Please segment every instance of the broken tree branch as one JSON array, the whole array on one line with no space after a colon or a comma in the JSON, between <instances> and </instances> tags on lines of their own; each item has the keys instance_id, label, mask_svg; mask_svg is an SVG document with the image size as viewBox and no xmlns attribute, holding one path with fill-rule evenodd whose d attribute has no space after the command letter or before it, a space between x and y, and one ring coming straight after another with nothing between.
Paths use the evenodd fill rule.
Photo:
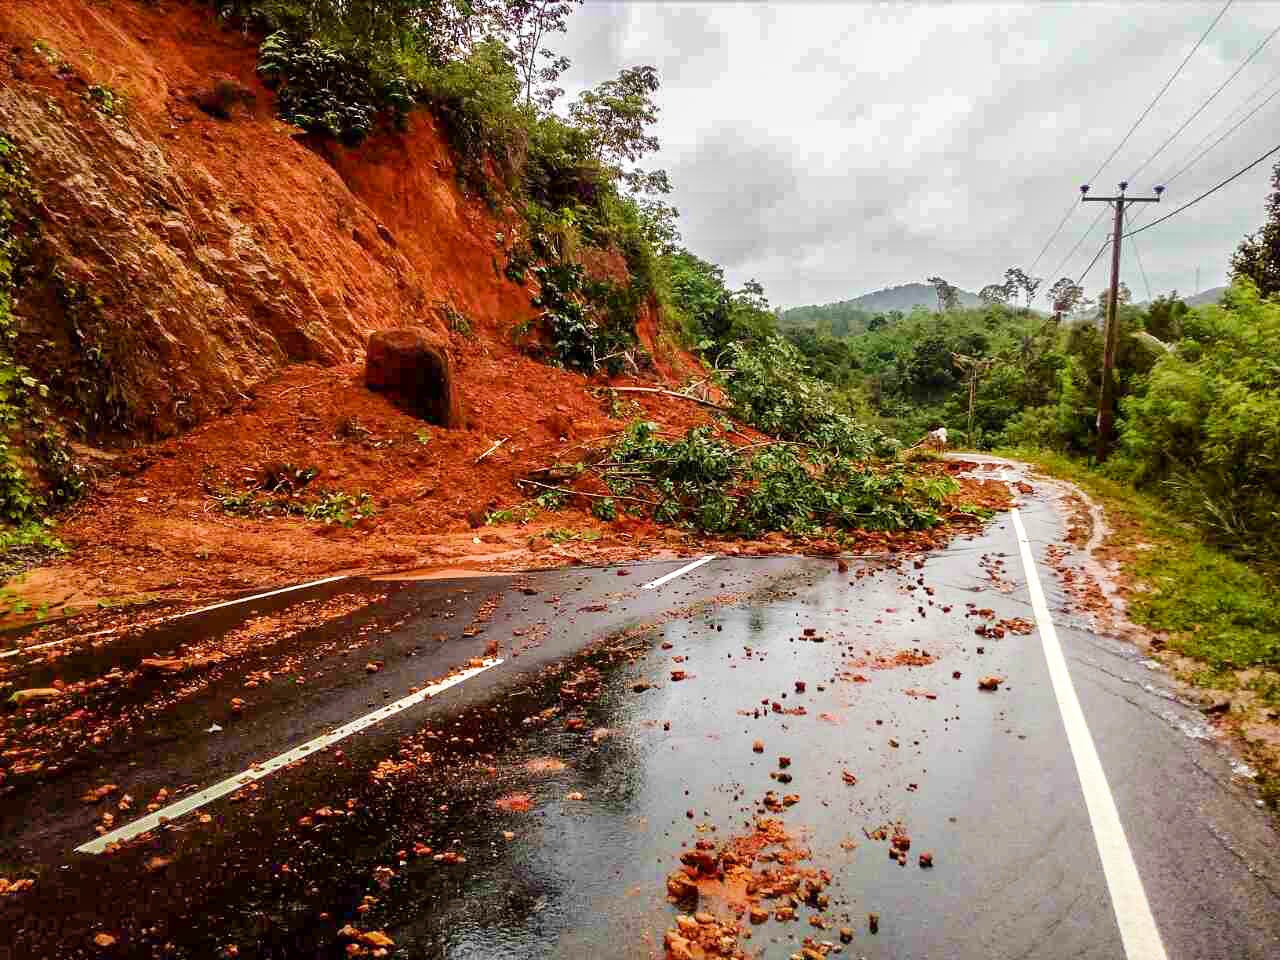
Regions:
<instances>
[{"instance_id":1,"label":"broken tree branch","mask_svg":"<svg viewBox=\"0 0 1280 960\"><path fill-rule=\"evenodd\" d=\"M483 453L475 460L475 464L478 464L489 456L502 446L506 442L511 438L505 437L495 442Z\"/></svg>"},{"instance_id":2,"label":"broken tree branch","mask_svg":"<svg viewBox=\"0 0 1280 960\"><path fill-rule=\"evenodd\" d=\"M651 506L656 506L656 502L637 497L615 494L598 494L551 485L528 479L516 479L517 485L527 484L546 489L560 492L570 496L580 496L595 499L603 499L624 500L642 503Z\"/></svg>"},{"instance_id":3,"label":"broken tree branch","mask_svg":"<svg viewBox=\"0 0 1280 960\"><path fill-rule=\"evenodd\" d=\"M657 394L688 401L726 413L730 412L730 408L698 397L660 388L642 387L611 387L607 388L616 392L632 392Z\"/></svg>"}]
</instances>

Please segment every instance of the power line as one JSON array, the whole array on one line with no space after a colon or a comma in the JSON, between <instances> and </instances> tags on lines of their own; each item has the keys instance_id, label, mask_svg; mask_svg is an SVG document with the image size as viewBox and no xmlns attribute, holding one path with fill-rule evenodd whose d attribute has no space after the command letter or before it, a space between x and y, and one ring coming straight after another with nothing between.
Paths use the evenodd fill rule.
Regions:
<instances>
[{"instance_id":1,"label":"power line","mask_svg":"<svg viewBox=\"0 0 1280 960\"><path fill-rule=\"evenodd\" d=\"M1054 231L1042 247L1040 251L1032 262L1028 272L1029 274L1033 274L1036 267L1046 251L1061 232L1067 221L1075 211L1077 207L1077 203L1073 201Z\"/></svg>"},{"instance_id":2,"label":"power line","mask_svg":"<svg viewBox=\"0 0 1280 960\"><path fill-rule=\"evenodd\" d=\"M1280 94L1280 87L1261 103L1234 124L1209 146L1180 168L1171 176L1162 180L1166 186L1194 166L1206 155L1219 145L1240 127ZM1140 211L1133 224L1136 229L1139 222L1139 218L1148 213L1151 207ZM1270 85L1269 81L1262 89Z\"/></svg>"},{"instance_id":3,"label":"power line","mask_svg":"<svg viewBox=\"0 0 1280 960\"><path fill-rule=\"evenodd\" d=\"M1148 280L1135 240L1132 244L1132 248L1141 274L1147 296L1147 301L1151 302L1153 299L1150 286Z\"/></svg>"},{"instance_id":4,"label":"power line","mask_svg":"<svg viewBox=\"0 0 1280 960\"><path fill-rule=\"evenodd\" d=\"M1079 248L1097 226L1105 214L1105 207L1099 211L1100 212L1064 258L1057 269L1052 273L1060 275L1062 271L1072 259Z\"/></svg>"},{"instance_id":5,"label":"power line","mask_svg":"<svg viewBox=\"0 0 1280 960\"><path fill-rule=\"evenodd\" d=\"M1141 227L1124 234L1124 238L1128 238L1151 228L1171 218L1221 189L1261 163L1280 150L1279 144L1257 159L1229 177L1185 204L1166 215Z\"/></svg>"},{"instance_id":6,"label":"power line","mask_svg":"<svg viewBox=\"0 0 1280 960\"><path fill-rule=\"evenodd\" d=\"M1166 186L1171 182L1176 179L1197 163L1201 158L1221 143L1241 126L1280 94L1280 88L1276 89L1261 103L1232 126L1208 147L1170 176L1162 181Z\"/></svg>"},{"instance_id":7,"label":"power line","mask_svg":"<svg viewBox=\"0 0 1280 960\"><path fill-rule=\"evenodd\" d=\"M1191 50L1169 78L1125 136L1094 174L1091 180L1096 180L1103 170L1126 144L1132 135L1162 97L1192 57L1235 0L1228 0L1197 41Z\"/></svg>"},{"instance_id":8,"label":"power line","mask_svg":"<svg viewBox=\"0 0 1280 960\"><path fill-rule=\"evenodd\" d=\"M1229 125L1241 112L1245 110L1280 79L1279 75L1271 78L1262 84L1239 105L1234 109L1218 124L1212 128L1198 141L1196 145L1186 152L1185 157L1198 156L1198 151L1225 127ZM1241 119L1230 129L1234 130L1250 116L1254 114L1272 98L1268 98L1264 103ZM1173 177L1179 175L1161 177L1158 182L1167 185ZM1228 135L1232 131L1228 131L1221 136ZM1221 137L1215 143L1221 142Z\"/></svg>"},{"instance_id":9,"label":"power line","mask_svg":"<svg viewBox=\"0 0 1280 960\"><path fill-rule=\"evenodd\" d=\"M1213 101L1265 47L1276 34L1280 32L1280 27L1277 27L1247 56L1224 82L1187 118L1135 172L1129 179L1134 181L1140 173L1147 168L1199 114L1210 105Z\"/></svg>"},{"instance_id":10,"label":"power line","mask_svg":"<svg viewBox=\"0 0 1280 960\"><path fill-rule=\"evenodd\" d=\"M1227 0L1223 7L1199 38L1184 59L1178 66L1121 140L1095 172L1090 181L1095 180L1125 145L1136 130L1162 97L1235 0ZM1058 236L1076 208L1074 201L1031 264L1029 273L1034 273L1035 268L1049 247ZM1066 258L1068 261L1079 245L1079 241Z\"/></svg>"},{"instance_id":11,"label":"power line","mask_svg":"<svg viewBox=\"0 0 1280 960\"><path fill-rule=\"evenodd\" d=\"M1082 286L1083 282L1104 251L1110 246L1111 242L1109 237L1102 245L1092 259L1089 264L1081 274L1079 278L1076 282L1076 286ZM1103 211L1105 214L1105 207Z\"/></svg>"}]
</instances>

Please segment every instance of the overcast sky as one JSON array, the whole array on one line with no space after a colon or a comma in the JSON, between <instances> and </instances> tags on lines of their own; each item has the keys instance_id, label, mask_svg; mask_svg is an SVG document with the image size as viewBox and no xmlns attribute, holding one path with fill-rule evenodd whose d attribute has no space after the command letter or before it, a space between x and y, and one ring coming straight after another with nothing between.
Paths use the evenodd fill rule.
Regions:
<instances>
[{"instance_id":1,"label":"overcast sky","mask_svg":"<svg viewBox=\"0 0 1280 960\"><path fill-rule=\"evenodd\" d=\"M588 0L553 45L575 61L564 82L571 96L631 65L652 64L661 72L660 152L649 162L670 172L685 242L693 252L724 265L733 284L758 277L774 304L787 306L836 300L937 274L971 291L1001 279L1006 266L1030 265L1079 192L1215 18L1223 3L1089 3L995 6L972 3L877 5L850 2L696 3ZM1139 300L1147 297L1134 246L1153 292L1193 290L1222 284L1230 254L1243 235L1261 225L1272 160L1268 160L1202 203L1126 243L1122 277ZM1094 182L1094 195L1106 195L1131 176L1280 23L1280 4L1235 2L1117 157ZM1248 109L1280 88L1280 40L1277 36L1136 179L1128 192L1146 192L1193 157L1203 138L1245 112L1250 96L1276 78ZM1280 95L1170 186L1158 211L1166 214L1280 143ZM1069 259L1067 255L1105 204L1077 204L1066 226L1035 268L1036 275L1077 277L1105 239L1109 216ZM1084 284L1092 294L1106 282L1107 256L1102 257Z\"/></svg>"}]
</instances>

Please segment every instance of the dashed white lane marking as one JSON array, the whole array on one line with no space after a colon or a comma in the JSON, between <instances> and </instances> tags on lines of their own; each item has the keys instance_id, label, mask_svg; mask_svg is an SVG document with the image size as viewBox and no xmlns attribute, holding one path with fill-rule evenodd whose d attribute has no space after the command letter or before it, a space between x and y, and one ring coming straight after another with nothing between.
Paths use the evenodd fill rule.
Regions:
<instances>
[{"instance_id":1,"label":"dashed white lane marking","mask_svg":"<svg viewBox=\"0 0 1280 960\"><path fill-rule=\"evenodd\" d=\"M655 589L676 578L691 571L716 558L717 554L711 554L703 557L665 575L642 585L642 589Z\"/></svg>"},{"instance_id":2,"label":"dashed white lane marking","mask_svg":"<svg viewBox=\"0 0 1280 960\"><path fill-rule=\"evenodd\" d=\"M488 658L479 666L469 668L354 720L288 751L223 780L133 822L122 826L75 848L77 852L99 854L111 844L128 840L160 825L162 821L172 821L248 784L261 779L288 765L299 761L323 749L444 691L504 662L498 658Z\"/></svg>"},{"instance_id":3,"label":"dashed white lane marking","mask_svg":"<svg viewBox=\"0 0 1280 960\"><path fill-rule=\"evenodd\" d=\"M278 589L246 597L225 601L166 617L144 622L134 626L147 627L178 620L230 606L247 603L282 594L347 579L344 574L330 577ZM0 659L13 657L23 653L39 650L81 639L87 639L116 632L117 627L68 637L57 640L17 648L0 653Z\"/></svg>"},{"instance_id":4,"label":"dashed white lane marking","mask_svg":"<svg viewBox=\"0 0 1280 960\"><path fill-rule=\"evenodd\" d=\"M1018 508L1011 512L1032 605L1052 683L1087 807L1127 960L1168 960L1102 766L1071 679L1041 585L1027 535Z\"/></svg>"}]
</instances>

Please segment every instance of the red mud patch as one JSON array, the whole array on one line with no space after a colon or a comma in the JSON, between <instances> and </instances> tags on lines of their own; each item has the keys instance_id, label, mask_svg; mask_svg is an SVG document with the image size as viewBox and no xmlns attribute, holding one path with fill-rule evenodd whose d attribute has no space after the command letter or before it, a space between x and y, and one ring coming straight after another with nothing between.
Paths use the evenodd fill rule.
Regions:
<instances>
[{"instance_id":1,"label":"red mud patch","mask_svg":"<svg viewBox=\"0 0 1280 960\"><path fill-rule=\"evenodd\" d=\"M890 656L878 656L870 658L857 658L849 661L849 666L857 668L868 668L878 670L898 669L904 667L914 667L927 666L936 662L936 658L925 651L901 650Z\"/></svg>"},{"instance_id":2,"label":"red mud patch","mask_svg":"<svg viewBox=\"0 0 1280 960\"><path fill-rule=\"evenodd\" d=\"M507 813L517 813L528 812L533 807L533 801L529 794L521 792L516 792L499 797L495 802L495 806L500 810Z\"/></svg>"}]
</instances>

